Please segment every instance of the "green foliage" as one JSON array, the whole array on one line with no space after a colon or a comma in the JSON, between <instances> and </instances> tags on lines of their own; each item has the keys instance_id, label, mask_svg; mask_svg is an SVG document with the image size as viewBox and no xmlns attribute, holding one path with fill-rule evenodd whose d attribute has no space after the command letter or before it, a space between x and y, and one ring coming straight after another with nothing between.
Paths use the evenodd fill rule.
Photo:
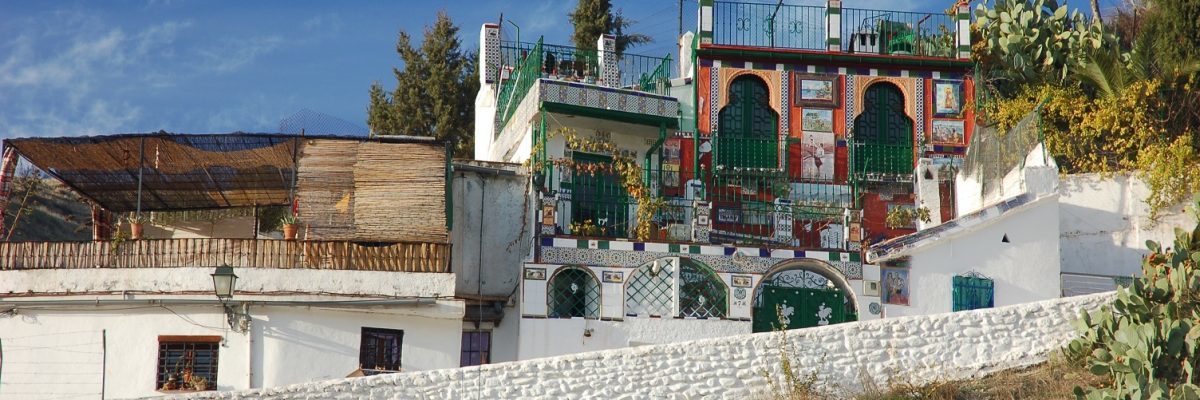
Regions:
<instances>
[{"instance_id":1,"label":"green foliage","mask_svg":"<svg viewBox=\"0 0 1200 400\"><path fill-rule=\"evenodd\" d=\"M903 207L896 207L890 210L886 216L885 225L889 228L893 229L904 228L911 228L917 220L927 223L931 222L930 210L926 207L922 206L917 208Z\"/></svg>"},{"instance_id":2,"label":"green foliage","mask_svg":"<svg viewBox=\"0 0 1200 400\"><path fill-rule=\"evenodd\" d=\"M1114 386L1105 388L1076 388L1075 393L1078 399L1200 399L1200 375L1195 374L1200 354L1200 277L1196 266L1200 261L1200 223L1191 232L1177 228L1174 247L1165 249L1158 243L1148 240L1147 245L1152 253L1143 260L1143 277L1135 278L1130 288L1119 288L1113 304L1091 313L1084 311L1075 323L1082 337L1072 341L1067 348L1069 354L1085 361L1093 374L1112 376ZM1200 207L1200 196L1195 203Z\"/></svg>"},{"instance_id":3,"label":"green foliage","mask_svg":"<svg viewBox=\"0 0 1200 400\"><path fill-rule=\"evenodd\" d=\"M577 49L596 50L598 37L603 34L611 34L615 36L615 52L622 55L627 48L651 42L653 38L644 34L627 32L636 21L625 18L619 9L614 13L610 0L579 0L576 9L567 15L575 28L571 39Z\"/></svg>"},{"instance_id":4,"label":"green foliage","mask_svg":"<svg viewBox=\"0 0 1200 400\"><path fill-rule=\"evenodd\" d=\"M413 46L411 37L405 32L400 32L396 48L404 68L394 68L398 86L389 95L378 82L370 87L367 123L374 135L405 135L435 137L455 144L456 155L467 155L473 147L474 119L474 97L478 89L476 59L472 54L461 51L458 36L459 29L445 12L439 12L435 24L426 27L420 48Z\"/></svg>"},{"instance_id":5,"label":"green foliage","mask_svg":"<svg viewBox=\"0 0 1200 400\"><path fill-rule=\"evenodd\" d=\"M1088 22L1080 11L1069 12L1066 3L1060 5L1056 0L996 0L992 8L987 8L987 2L980 4L975 11L974 29L981 39L974 48L974 54L985 76L1004 85L1018 85L1022 83L1064 81L1068 76L1069 67L1080 63L1090 52L1115 43L1115 37L1106 33L1102 24Z\"/></svg>"},{"instance_id":6,"label":"green foliage","mask_svg":"<svg viewBox=\"0 0 1200 400\"><path fill-rule=\"evenodd\" d=\"M1136 40L1144 45L1157 62L1166 67L1191 63L1200 58L1200 0L1150 0L1142 16L1142 24Z\"/></svg>"}]
</instances>

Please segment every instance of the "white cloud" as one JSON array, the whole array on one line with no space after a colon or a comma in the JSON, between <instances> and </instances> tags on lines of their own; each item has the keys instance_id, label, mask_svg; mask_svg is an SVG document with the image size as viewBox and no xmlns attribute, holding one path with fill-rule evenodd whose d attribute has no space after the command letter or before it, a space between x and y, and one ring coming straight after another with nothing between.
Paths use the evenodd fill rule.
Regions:
<instances>
[{"instance_id":1,"label":"white cloud","mask_svg":"<svg viewBox=\"0 0 1200 400\"><path fill-rule=\"evenodd\" d=\"M277 35L239 39L229 39L218 45L201 51L199 54L203 60L200 66L202 70L220 73L227 73L235 71L253 62L259 57L273 51L283 43L282 37Z\"/></svg>"}]
</instances>

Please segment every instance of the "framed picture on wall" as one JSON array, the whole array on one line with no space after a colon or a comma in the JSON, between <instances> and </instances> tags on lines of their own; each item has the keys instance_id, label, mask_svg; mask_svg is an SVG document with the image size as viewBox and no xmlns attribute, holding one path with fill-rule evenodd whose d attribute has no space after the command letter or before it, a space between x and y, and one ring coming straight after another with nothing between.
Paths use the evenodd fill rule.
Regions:
<instances>
[{"instance_id":1,"label":"framed picture on wall","mask_svg":"<svg viewBox=\"0 0 1200 400\"><path fill-rule=\"evenodd\" d=\"M832 132L816 132L804 131L801 146L801 178L815 180L824 179L832 179L834 174L835 138Z\"/></svg>"},{"instance_id":2,"label":"framed picture on wall","mask_svg":"<svg viewBox=\"0 0 1200 400\"><path fill-rule=\"evenodd\" d=\"M965 121L961 120L938 120L936 119L932 121L932 142L938 144L942 144L961 145L965 144Z\"/></svg>"},{"instance_id":3,"label":"framed picture on wall","mask_svg":"<svg viewBox=\"0 0 1200 400\"><path fill-rule=\"evenodd\" d=\"M963 108L963 90L961 81L952 81L936 80L933 82L934 108L934 117L957 117L961 116Z\"/></svg>"},{"instance_id":4,"label":"framed picture on wall","mask_svg":"<svg viewBox=\"0 0 1200 400\"><path fill-rule=\"evenodd\" d=\"M802 130L814 132L833 132L834 125L833 118L833 109L828 109L805 108L802 112Z\"/></svg>"},{"instance_id":5,"label":"framed picture on wall","mask_svg":"<svg viewBox=\"0 0 1200 400\"><path fill-rule=\"evenodd\" d=\"M901 268L881 268L881 284L882 288L881 299L884 304L909 305L909 270Z\"/></svg>"},{"instance_id":6,"label":"framed picture on wall","mask_svg":"<svg viewBox=\"0 0 1200 400\"><path fill-rule=\"evenodd\" d=\"M833 75L795 74L794 85L795 91L793 95L795 104L799 106L836 108L838 105L838 98L842 95L838 83L838 76Z\"/></svg>"},{"instance_id":7,"label":"framed picture on wall","mask_svg":"<svg viewBox=\"0 0 1200 400\"><path fill-rule=\"evenodd\" d=\"M624 273L620 271L602 271L602 278L603 282L608 283L620 283L624 282L623 277Z\"/></svg>"},{"instance_id":8,"label":"framed picture on wall","mask_svg":"<svg viewBox=\"0 0 1200 400\"><path fill-rule=\"evenodd\" d=\"M524 268L524 276L526 280L546 280L546 268Z\"/></svg>"}]
</instances>

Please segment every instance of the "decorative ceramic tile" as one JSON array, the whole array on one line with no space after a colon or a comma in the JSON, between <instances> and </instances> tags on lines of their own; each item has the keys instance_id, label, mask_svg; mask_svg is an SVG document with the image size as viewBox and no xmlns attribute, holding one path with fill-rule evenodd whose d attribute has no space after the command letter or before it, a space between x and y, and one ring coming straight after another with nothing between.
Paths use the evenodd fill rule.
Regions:
<instances>
[{"instance_id":1,"label":"decorative ceramic tile","mask_svg":"<svg viewBox=\"0 0 1200 400\"><path fill-rule=\"evenodd\" d=\"M709 99L709 113L710 125L709 134L719 131L718 118L719 110L717 109L719 94L719 84L718 79L720 67L715 64L709 71L708 81L710 84Z\"/></svg>"},{"instance_id":2,"label":"decorative ceramic tile","mask_svg":"<svg viewBox=\"0 0 1200 400\"><path fill-rule=\"evenodd\" d=\"M925 121L926 121L924 113L925 109L924 79L920 79L915 86L915 91L916 107L915 112L917 121L916 126L916 133L918 149L924 149L926 141L925 138Z\"/></svg>"},{"instance_id":3,"label":"decorative ceramic tile","mask_svg":"<svg viewBox=\"0 0 1200 400\"><path fill-rule=\"evenodd\" d=\"M845 93L844 101L845 107L845 137L848 142L852 139L854 130L854 117L856 114L856 109L854 89L854 75L846 75L846 82L844 91Z\"/></svg>"}]
</instances>

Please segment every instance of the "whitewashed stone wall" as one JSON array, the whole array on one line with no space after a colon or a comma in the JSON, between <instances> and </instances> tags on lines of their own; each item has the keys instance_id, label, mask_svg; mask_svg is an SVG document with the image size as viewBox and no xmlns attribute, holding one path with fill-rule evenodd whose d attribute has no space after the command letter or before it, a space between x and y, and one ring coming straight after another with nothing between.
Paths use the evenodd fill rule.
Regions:
<instances>
[{"instance_id":1,"label":"whitewashed stone wall","mask_svg":"<svg viewBox=\"0 0 1200 400\"><path fill-rule=\"evenodd\" d=\"M629 348L467 368L428 371L319 382L252 391L196 394L187 398L238 399L498 399L521 398L569 399L745 399L765 392L767 383L763 371L779 377L782 336L775 332L689 342ZM1113 292L975 311L888 319L792 331L785 333L803 373L815 371L822 380L852 391L869 379L883 385L891 376L917 383L968 378L1007 368L1039 363L1051 351L1064 345L1074 334L1069 322L1083 309L1095 309L1111 300Z\"/></svg>"}]
</instances>

